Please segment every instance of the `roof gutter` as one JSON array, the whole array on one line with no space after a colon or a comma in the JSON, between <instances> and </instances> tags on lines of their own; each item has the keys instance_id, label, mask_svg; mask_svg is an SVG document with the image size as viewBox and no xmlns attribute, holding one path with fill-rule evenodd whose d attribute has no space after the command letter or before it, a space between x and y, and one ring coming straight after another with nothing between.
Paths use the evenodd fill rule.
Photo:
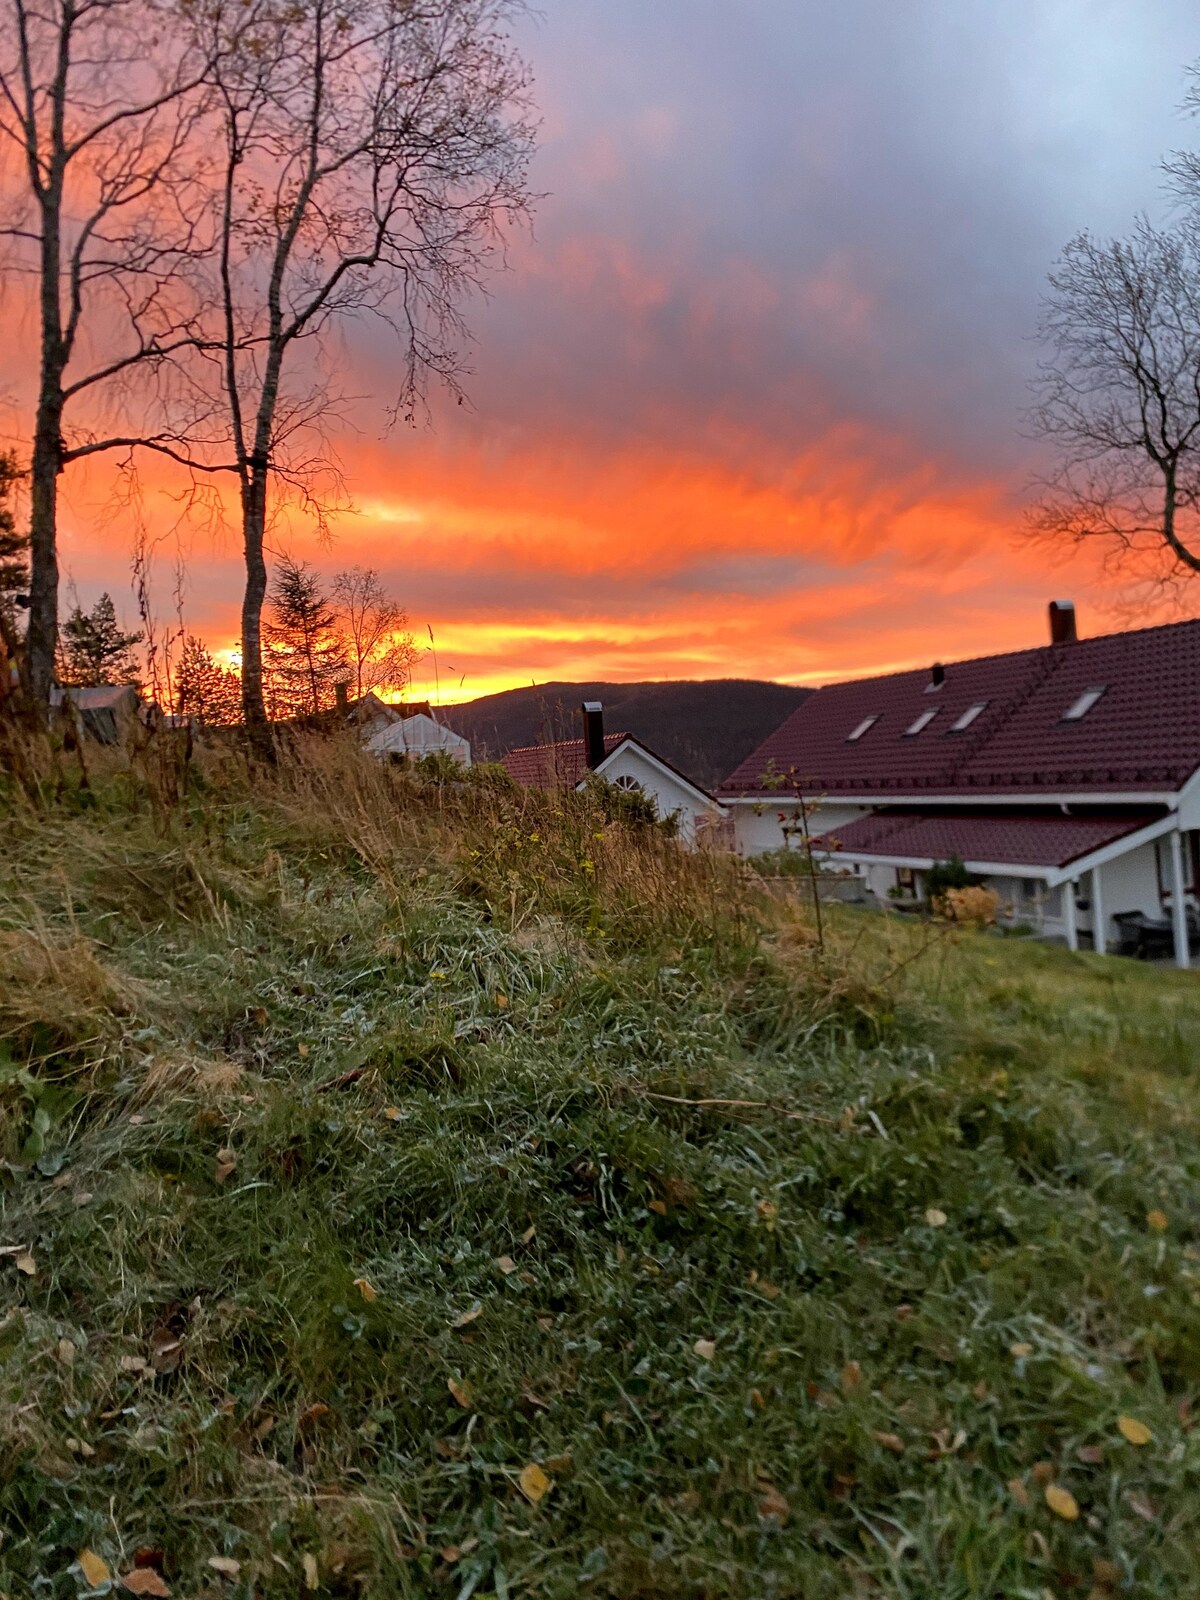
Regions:
<instances>
[{"instance_id":1,"label":"roof gutter","mask_svg":"<svg viewBox=\"0 0 1200 1600\"><path fill-rule=\"evenodd\" d=\"M1056 792L1014 793L1006 791L984 791L948 794L931 791L909 794L877 793L866 795L815 790L804 794L804 803L810 807L845 805L876 809L898 806L1000 806L1120 804L1125 805L1161 805L1176 809L1182 791L1143 791L1097 790L1082 792ZM800 803L796 793L719 795L720 803L727 806L755 806L763 809L794 808Z\"/></svg>"}]
</instances>

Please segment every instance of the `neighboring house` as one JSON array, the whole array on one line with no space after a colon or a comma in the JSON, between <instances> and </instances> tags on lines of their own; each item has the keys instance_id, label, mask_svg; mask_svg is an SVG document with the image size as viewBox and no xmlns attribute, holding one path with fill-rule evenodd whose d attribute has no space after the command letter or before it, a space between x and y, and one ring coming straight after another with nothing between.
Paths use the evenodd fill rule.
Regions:
<instances>
[{"instance_id":1,"label":"neighboring house","mask_svg":"<svg viewBox=\"0 0 1200 1600\"><path fill-rule=\"evenodd\" d=\"M653 801L659 818L676 817L680 839L691 846L725 814L716 799L639 741L626 733L604 734L603 709L599 702L585 702L583 708L584 738L516 748L502 757L502 764L517 782L546 790L582 788L590 772L621 789L638 792Z\"/></svg>"},{"instance_id":2,"label":"neighboring house","mask_svg":"<svg viewBox=\"0 0 1200 1600\"><path fill-rule=\"evenodd\" d=\"M1049 646L818 689L720 788L719 797L733 811L737 849L748 855L796 844L801 827L801 796L808 807L807 829L826 865L852 870L879 897L920 899L926 871L955 855L1000 892L1005 919L1062 937L1075 949L1084 930L1099 951L1136 938L1164 937L1181 966L1200 930L1200 620L1078 640L1070 602L1052 602Z\"/></svg>"},{"instance_id":3,"label":"neighboring house","mask_svg":"<svg viewBox=\"0 0 1200 1600\"><path fill-rule=\"evenodd\" d=\"M346 707L349 715L360 725L366 749L379 756L416 758L435 753L444 753L464 766L471 765L471 746L468 740L437 721L428 702L389 703L370 692Z\"/></svg>"},{"instance_id":4,"label":"neighboring house","mask_svg":"<svg viewBox=\"0 0 1200 1600\"><path fill-rule=\"evenodd\" d=\"M118 744L137 726L141 702L136 689L128 685L103 685L91 687L53 686L51 693L52 708L67 707L78 731L86 734L99 743Z\"/></svg>"}]
</instances>

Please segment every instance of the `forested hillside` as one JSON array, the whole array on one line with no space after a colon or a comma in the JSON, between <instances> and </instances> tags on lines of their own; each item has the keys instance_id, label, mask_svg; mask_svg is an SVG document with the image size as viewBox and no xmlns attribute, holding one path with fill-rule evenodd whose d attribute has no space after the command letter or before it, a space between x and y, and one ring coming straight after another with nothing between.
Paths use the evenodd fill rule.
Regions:
<instances>
[{"instance_id":1,"label":"forested hillside","mask_svg":"<svg viewBox=\"0 0 1200 1600\"><path fill-rule=\"evenodd\" d=\"M809 690L771 681L722 679L697 681L551 683L505 691L445 710L445 722L470 739L477 758L496 757L517 746L580 735L579 707L583 700L599 700L604 704L606 730L634 734L700 784L712 789L747 756L804 700Z\"/></svg>"}]
</instances>

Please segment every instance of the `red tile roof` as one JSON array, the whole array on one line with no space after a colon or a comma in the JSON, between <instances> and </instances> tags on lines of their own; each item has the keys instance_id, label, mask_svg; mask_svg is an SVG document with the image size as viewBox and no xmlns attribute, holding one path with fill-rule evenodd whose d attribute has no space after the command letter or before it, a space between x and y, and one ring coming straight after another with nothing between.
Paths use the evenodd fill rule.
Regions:
<instances>
[{"instance_id":1,"label":"red tile roof","mask_svg":"<svg viewBox=\"0 0 1200 1600\"><path fill-rule=\"evenodd\" d=\"M578 739L515 748L501 758L501 763L515 780L525 785L550 790L557 788L573 789L583 780L588 770L585 740ZM604 735L604 748L606 757L630 736L624 732Z\"/></svg>"},{"instance_id":2,"label":"red tile roof","mask_svg":"<svg viewBox=\"0 0 1200 1600\"><path fill-rule=\"evenodd\" d=\"M790 784L772 788L768 775L793 773L804 795L998 795L1006 793L1129 793L1177 790L1200 765L1200 621L1191 621L949 664L941 688L929 692L930 672L921 670L828 686L813 693L773 735L720 786L719 797L794 793ZM1085 690L1096 687L1106 692L1078 722L1063 721L1065 712ZM963 713L981 702L987 708L961 733L949 731ZM905 733L923 712L937 710L931 722L917 734ZM851 732L870 716L877 719L859 740L850 741Z\"/></svg>"},{"instance_id":3,"label":"red tile roof","mask_svg":"<svg viewBox=\"0 0 1200 1600\"><path fill-rule=\"evenodd\" d=\"M1060 868L1138 830L1156 819L1152 814L1099 817L975 815L881 812L864 816L813 841L815 849L856 856L944 861L955 855L967 865L1019 865Z\"/></svg>"}]
</instances>

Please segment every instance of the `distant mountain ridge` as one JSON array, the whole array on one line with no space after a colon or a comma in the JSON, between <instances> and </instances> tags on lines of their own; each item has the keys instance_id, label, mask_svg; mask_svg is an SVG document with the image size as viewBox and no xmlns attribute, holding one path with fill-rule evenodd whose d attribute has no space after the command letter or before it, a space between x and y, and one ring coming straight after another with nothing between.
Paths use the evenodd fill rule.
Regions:
<instances>
[{"instance_id":1,"label":"distant mountain ridge","mask_svg":"<svg viewBox=\"0 0 1200 1600\"><path fill-rule=\"evenodd\" d=\"M508 690L444 709L437 714L448 725L471 740L475 760L494 759L519 746L581 736L580 705L585 699L603 702L606 731L633 734L706 789L712 789L737 766L802 703L811 690L770 681L719 679L633 682L556 682Z\"/></svg>"}]
</instances>

